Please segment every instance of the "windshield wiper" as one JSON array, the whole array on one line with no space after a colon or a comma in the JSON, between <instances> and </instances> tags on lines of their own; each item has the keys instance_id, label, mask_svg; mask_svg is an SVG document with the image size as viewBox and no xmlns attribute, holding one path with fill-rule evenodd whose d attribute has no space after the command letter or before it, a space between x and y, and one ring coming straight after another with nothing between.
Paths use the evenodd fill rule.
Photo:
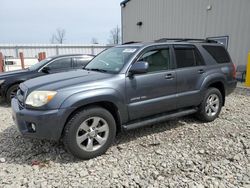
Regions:
<instances>
[{"instance_id":1,"label":"windshield wiper","mask_svg":"<svg viewBox=\"0 0 250 188\"><path fill-rule=\"evenodd\" d=\"M90 69L92 68L84 68L85 70L92 71L105 72L109 72L106 70L95 68Z\"/></svg>"}]
</instances>

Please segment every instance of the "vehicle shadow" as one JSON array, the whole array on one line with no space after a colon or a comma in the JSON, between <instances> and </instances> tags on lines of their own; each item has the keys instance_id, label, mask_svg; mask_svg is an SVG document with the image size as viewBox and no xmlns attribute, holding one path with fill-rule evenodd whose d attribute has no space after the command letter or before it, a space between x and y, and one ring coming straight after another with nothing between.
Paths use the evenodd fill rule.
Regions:
<instances>
[{"instance_id":1,"label":"vehicle shadow","mask_svg":"<svg viewBox=\"0 0 250 188\"><path fill-rule=\"evenodd\" d=\"M57 142L24 138L20 135L15 126L14 125L0 132L0 158L4 158L6 161L6 163L24 165L22 164L33 165L47 165L51 161L55 163L72 163L83 162L77 159L67 152L65 150L61 141ZM189 122L194 122L199 123L191 117L184 117L177 120L168 121L150 126L124 132L118 133L114 145L111 147L116 149L120 147L120 145L133 141L141 137L147 136L155 134L166 131L170 131L171 129L175 129ZM112 151L104 155L108 157L112 155ZM152 145L156 144L152 140Z\"/></svg>"},{"instance_id":2,"label":"vehicle shadow","mask_svg":"<svg viewBox=\"0 0 250 188\"><path fill-rule=\"evenodd\" d=\"M10 104L6 103L0 96L0 107L10 107Z\"/></svg>"}]
</instances>

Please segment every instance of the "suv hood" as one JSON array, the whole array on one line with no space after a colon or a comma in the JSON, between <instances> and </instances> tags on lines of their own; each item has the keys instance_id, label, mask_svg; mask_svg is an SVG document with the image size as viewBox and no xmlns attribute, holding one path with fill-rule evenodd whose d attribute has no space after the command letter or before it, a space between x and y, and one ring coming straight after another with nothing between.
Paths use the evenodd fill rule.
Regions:
<instances>
[{"instance_id":1,"label":"suv hood","mask_svg":"<svg viewBox=\"0 0 250 188\"><path fill-rule=\"evenodd\" d=\"M112 74L109 74L91 71L81 70L76 70L72 71L53 74L32 79L27 81L23 83L28 89L28 90L32 90L32 91L36 89L43 90L54 90L54 91L65 88L70 87L76 86L80 84L87 83L98 80L107 78L112 77Z\"/></svg>"}]
</instances>

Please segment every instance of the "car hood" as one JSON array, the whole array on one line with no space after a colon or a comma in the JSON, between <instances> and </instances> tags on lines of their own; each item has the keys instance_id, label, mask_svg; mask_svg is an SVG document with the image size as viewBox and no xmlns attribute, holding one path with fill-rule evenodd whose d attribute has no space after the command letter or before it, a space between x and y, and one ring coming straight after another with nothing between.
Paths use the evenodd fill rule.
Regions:
<instances>
[{"instance_id":1,"label":"car hood","mask_svg":"<svg viewBox=\"0 0 250 188\"><path fill-rule=\"evenodd\" d=\"M91 71L81 70L76 70L72 71L53 74L32 79L27 81L23 83L28 90L32 91L36 89L43 90L52 90L56 91L57 90L84 84L84 83L88 83L102 79L108 78L112 76L112 74L109 74Z\"/></svg>"},{"instance_id":2,"label":"car hood","mask_svg":"<svg viewBox=\"0 0 250 188\"><path fill-rule=\"evenodd\" d=\"M6 79L4 78L14 77L20 74L26 73L30 70L29 69L25 69L23 70L9 71L8 72L0 73L0 79Z\"/></svg>"}]
</instances>

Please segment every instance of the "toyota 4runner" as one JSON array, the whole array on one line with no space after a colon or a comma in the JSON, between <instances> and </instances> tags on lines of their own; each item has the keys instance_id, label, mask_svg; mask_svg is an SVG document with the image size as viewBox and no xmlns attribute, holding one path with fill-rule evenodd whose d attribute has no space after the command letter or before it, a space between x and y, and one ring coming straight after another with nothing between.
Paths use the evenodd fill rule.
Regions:
<instances>
[{"instance_id":1,"label":"toyota 4runner","mask_svg":"<svg viewBox=\"0 0 250 188\"><path fill-rule=\"evenodd\" d=\"M75 156L82 159L89 159L103 154L112 144L118 131L132 129L183 116L194 114L201 120L205 122L211 122L219 116L221 109L225 104L225 98L236 88L235 67L227 51L222 45L208 40L196 40L192 39L172 40L167 39L151 43L135 43L122 45L107 49L95 58L82 70L75 70L68 72L39 77L20 84L17 95L12 101L13 118L22 135L35 138L54 140L62 140L67 150Z\"/></svg>"}]
</instances>

